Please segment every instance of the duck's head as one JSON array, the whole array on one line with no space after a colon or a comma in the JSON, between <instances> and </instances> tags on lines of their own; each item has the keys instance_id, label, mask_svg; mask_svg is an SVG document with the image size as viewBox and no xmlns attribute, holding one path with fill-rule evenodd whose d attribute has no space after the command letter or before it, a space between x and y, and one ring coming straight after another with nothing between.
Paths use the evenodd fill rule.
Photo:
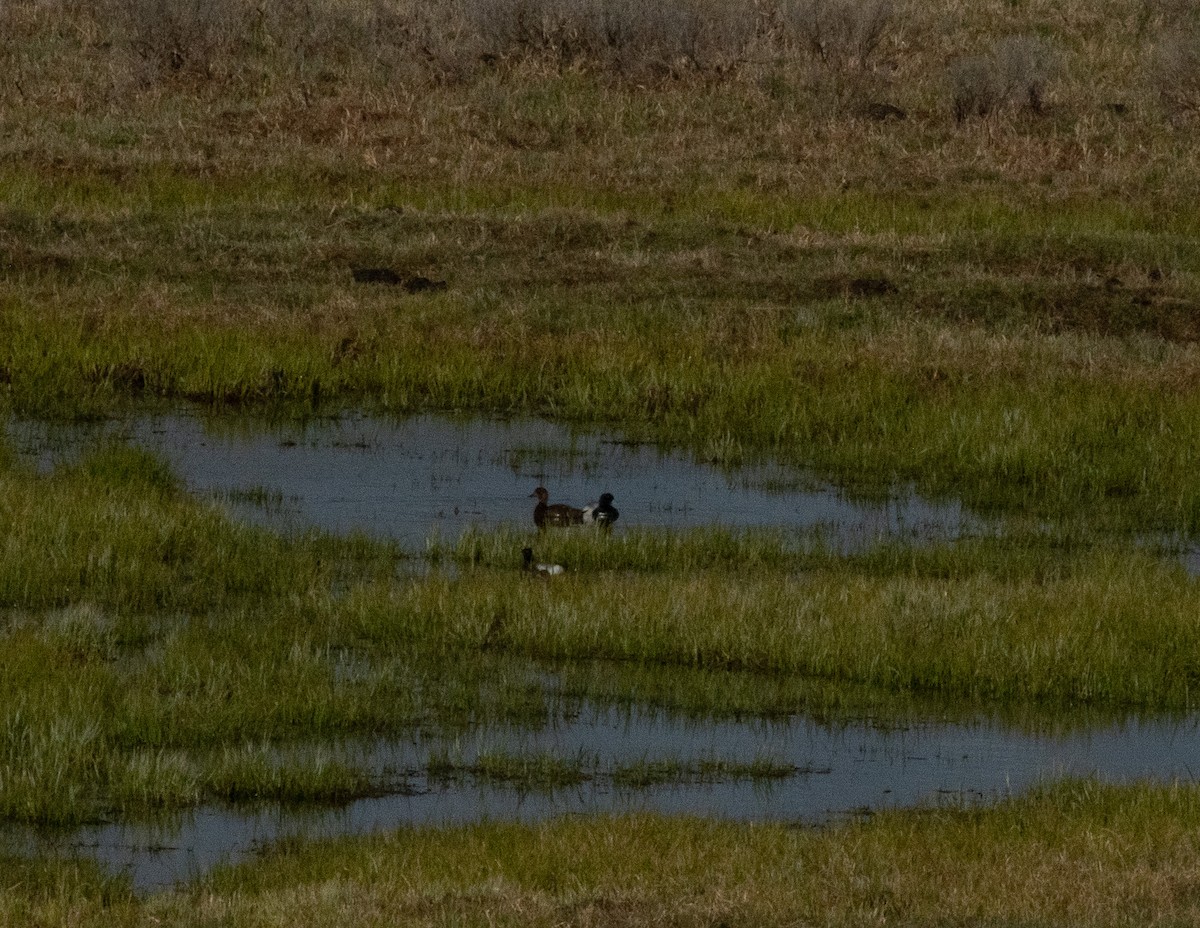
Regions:
<instances>
[{"instance_id":1,"label":"duck's head","mask_svg":"<svg viewBox=\"0 0 1200 928\"><path fill-rule=\"evenodd\" d=\"M528 547L524 547L522 550L522 554L524 566L527 568L531 565L533 556L532 548Z\"/></svg>"},{"instance_id":2,"label":"duck's head","mask_svg":"<svg viewBox=\"0 0 1200 928\"><path fill-rule=\"evenodd\" d=\"M530 494L530 498L536 497L540 502L544 502L548 501L548 491L543 487L539 486Z\"/></svg>"},{"instance_id":3,"label":"duck's head","mask_svg":"<svg viewBox=\"0 0 1200 928\"><path fill-rule=\"evenodd\" d=\"M599 499L599 503L601 507L607 507L611 505L614 499L613 493L602 493Z\"/></svg>"}]
</instances>

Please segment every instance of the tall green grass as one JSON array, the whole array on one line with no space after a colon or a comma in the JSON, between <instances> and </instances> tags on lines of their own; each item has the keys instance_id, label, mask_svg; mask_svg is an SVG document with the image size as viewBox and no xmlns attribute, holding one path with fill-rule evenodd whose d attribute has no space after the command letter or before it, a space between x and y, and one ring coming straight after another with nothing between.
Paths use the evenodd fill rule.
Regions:
<instances>
[{"instance_id":1,"label":"tall green grass","mask_svg":"<svg viewBox=\"0 0 1200 928\"><path fill-rule=\"evenodd\" d=\"M89 454L80 463L42 479L13 468L0 474L0 498L6 522L4 566L0 570L0 604L17 609L83 604L106 609L117 628L112 636L136 635L137 613L180 613L284 599L298 602L327 593L347 570L352 576L385 576L394 571L397 552L385 545L363 547L358 540L314 536L296 543L234 522L217 506L191 500L161 462L142 451L116 445Z\"/></svg>"},{"instance_id":2,"label":"tall green grass","mask_svg":"<svg viewBox=\"0 0 1200 928\"><path fill-rule=\"evenodd\" d=\"M373 640L433 643L446 651L487 647L536 658L581 660L595 658L709 668L746 669L764 673L803 674L900 689L933 690L1005 700L1029 699L1139 705L1189 705L1193 701L1200 642L1191 618L1198 604L1196 584L1179 568L1127 549L1088 556L1068 578L1011 580L982 574L955 580L923 576L874 576L847 567L794 576L752 575L735 578L720 570L665 576L612 573L579 574L551 584L482 572L457 581L424 580L402 594L373 595L346 603L365 636Z\"/></svg>"}]
</instances>

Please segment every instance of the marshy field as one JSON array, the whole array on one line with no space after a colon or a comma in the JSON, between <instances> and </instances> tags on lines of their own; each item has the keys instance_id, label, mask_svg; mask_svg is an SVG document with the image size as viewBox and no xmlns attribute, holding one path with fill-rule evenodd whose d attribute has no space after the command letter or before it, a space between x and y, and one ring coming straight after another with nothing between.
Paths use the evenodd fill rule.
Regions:
<instances>
[{"instance_id":1,"label":"marshy field","mask_svg":"<svg viewBox=\"0 0 1200 928\"><path fill-rule=\"evenodd\" d=\"M0 16L0 925L1135 925L1200 923L1200 266L1200 5L1194 0L256 0L2 0ZM612 529L535 530L532 489L578 506L611 491L622 514ZM547 579L521 569L523 546L567 572Z\"/></svg>"}]
</instances>

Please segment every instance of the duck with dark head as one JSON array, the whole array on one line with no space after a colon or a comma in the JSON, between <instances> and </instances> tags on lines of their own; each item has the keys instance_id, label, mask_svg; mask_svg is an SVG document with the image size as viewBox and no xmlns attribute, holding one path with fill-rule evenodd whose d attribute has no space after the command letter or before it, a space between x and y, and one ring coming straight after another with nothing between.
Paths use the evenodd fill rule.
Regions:
<instances>
[{"instance_id":1,"label":"duck with dark head","mask_svg":"<svg viewBox=\"0 0 1200 928\"><path fill-rule=\"evenodd\" d=\"M583 524L583 510L560 503L548 504L548 492L544 487L538 486L530 496L538 500L534 510L533 517L535 524L540 530L550 526L566 526Z\"/></svg>"},{"instance_id":2,"label":"duck with dark head","mask_svg":"<svg viewBox=\"0 0 1200 928\"><path fill-rule=\"evenodd\" d=\"M598 503L593 503L584 508L582 512L582 520L584 524L596 524L605 529L610 529L612 525L619 517L619 512L612 504L614 499L613 494L605 492L601 495Z\"/></svg>"}]
</instances>

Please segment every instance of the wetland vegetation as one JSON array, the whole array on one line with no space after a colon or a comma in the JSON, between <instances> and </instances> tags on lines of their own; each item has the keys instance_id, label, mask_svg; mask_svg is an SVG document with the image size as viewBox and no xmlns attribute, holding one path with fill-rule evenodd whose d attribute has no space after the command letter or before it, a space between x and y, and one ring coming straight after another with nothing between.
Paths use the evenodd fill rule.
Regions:
<instances>
[{"instance_id":1,"label":"wetland vegetation","mask_svg":"<svg viewBox=\"0 0 1200 928\"><path fill-rule=\"evenodd\" d=\"M291 924L299 911L311 925L377 924L397 919L416 925L674 924L857 925L893 921L912 923L1135 926L1160 920L1187 925L1194 920L1195 837L1200 821L1194 789L1179 786L1105 787L1084 781L1064 783L989 809L889 812L859 824L823 830L638 816L598 820L562 819L536 826L492 823L438 830L407 830L357 840L281 845L251 864L219 870L195 886L141 900L87 866L72 862L5 860L9 891L0 896L0 920L5 924L144 925Z\"/></svg>"},{"instance_id":2,"label":"wetland vegetation","mask_svg":"<svg viewBox=\"0 0 1200 928\"><path fill-rule=\"evenodd\" d=\"M465 731L486 721L541 725L569 699L666 707L699 718L905 711L927 696L1000 710L1195 711L1200 669L1200 588L1172 555L1200 531L1200 148L1200 6L1164 0L654 3L489 0L284 3L9 0L0 14L0 412L78 420L178 402L297 418L353 406L390 416L432 411L543 416L676 447L725 467L770 460L876 495L906 484L989 512L994 532L921 544L890 539L847 553L813 532L646 529L625 503L614 533L539 537L537 557L572 567L552 584L521 576L518 529L476 530L417 550L367 535L280 534L234 521L218 501L192 498L160 457L114 443L45 474L0 455L0 819L41 826L144 817L216 801L332 802L402 787L407 771L378 772L329 747L338 739ZM382 918L473 923L908 921L1116 924L1194 920L1194 786L1065 783L985 808L897 812L820 830L640 817L420 830L273 851L176 892L135 900L126 885L70 860L6 859L0 923L240 922L369 924ZM597 773L587 759L493 754L467 762L441 756L442 773L543 788ZM604 770L614 782L785 775L769 758L664 762ZM537 668L558 667L563 688L549 693Z\"/></svg>"}]
</instances>

